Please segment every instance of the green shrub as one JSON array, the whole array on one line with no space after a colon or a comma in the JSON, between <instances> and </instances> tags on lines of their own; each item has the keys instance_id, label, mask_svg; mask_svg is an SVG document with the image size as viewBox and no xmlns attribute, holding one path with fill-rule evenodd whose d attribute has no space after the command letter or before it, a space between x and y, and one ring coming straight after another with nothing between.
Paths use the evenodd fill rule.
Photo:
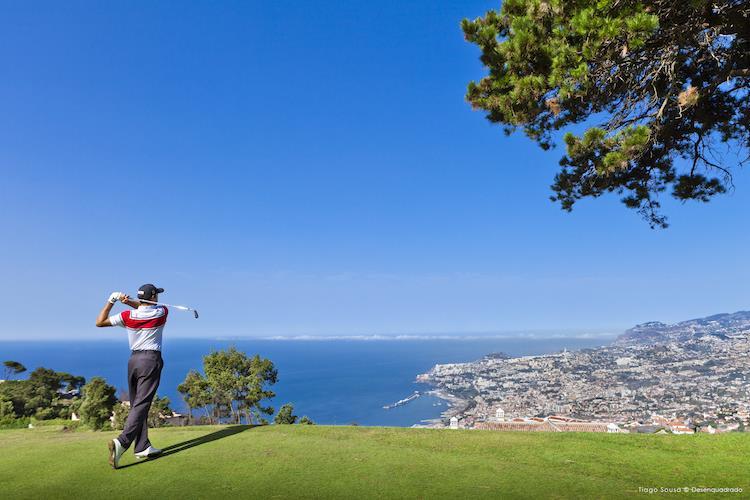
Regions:
<instances>
[{"instance_id":1,"label":"green shrub","mask_svg":"<svg viewBox=\"0 0 750 500\"><path fill-rule=\"evenodd\" d=\"M74 421L69 419L59 418L50 419L42 420L38 420L34 418L30 418L30 423L35 427L65 426L70 427L77 427L80 425L80 421Z\"/></svg>"},{"instance_id":2,"label":"green shrub","mask_svg":"<svg viewBox=\"0 0 750 500\"><path fill-rule=\"evenodd\" d=\"M163 426L165 424L164 420L160 417L160 413L166 415L173 413L169 406L170 405L170 401L168 397L159 397L157 393L152 401L147 418L149 427L154 428Z\"/></svg>"},{"instance_id":3,"label":"green shrub","mask_svg":"<svg viewBox=\"0 0 750 500\"><path fill-rule=\"evenodd\" d=\"M30 422L30 418L26 417L19 418L7 417L0 417L0 429L11 429L26 428Z\"/></svg>"},{"instance_id":4,"label":"green shrub","mask_svg":"<svg viewBox=\"0 0 750 500\"><path fill-rule=\"evenodd\" d=\"M88 384L83 387L83 399L80 406L81 418L84 423L93 429L98 430L102 429L108 422L114 406L116 402L115 392L115 388L107 384L103 378L99 377L93 377Z\"/></svg>"},{"instance_id":5,"label":"green shrub","mask_svg":"<svg viewBox=\"0 0 750 500\"><path fill-rule=\"evenodd\" d=\"M287 425L296 423L298 417L292 413L294 409L292 403L287 403L282 406L277 414L274 419L274 423L277 424Z\"/></svg>"},{"instance_id":6,"label":"green shrub","mask_svg":"<svg viewBox=\"0 0 750 500\"><path fill-rule=\"evenodd\" d=\"M114 410L114 417L112 426L116 430L123 430L126 421L130 411L130 406L122 403L120 403L115 405Z\"/></svg>"},{"instance_id":7,"label":"green shrub","mask_svg":"<svg viewBox=\"0 0 750 500\"><path fill-rule=\"evenodd\" d=\"M56 415L56 411L52 408L39 408L34 414L34 419L38 420L38 421L54 419Z\"/></svg>"}]
</instances>

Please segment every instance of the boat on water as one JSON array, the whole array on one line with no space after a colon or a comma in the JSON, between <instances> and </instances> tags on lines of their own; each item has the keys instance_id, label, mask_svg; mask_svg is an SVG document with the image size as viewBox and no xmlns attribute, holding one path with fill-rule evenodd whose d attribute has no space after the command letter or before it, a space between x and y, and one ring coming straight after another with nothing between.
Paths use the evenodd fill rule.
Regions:
<instances>
[{"instance_id":1,"label":"boat on water","mask_svg":"<svg viewBox=\"0 0 750 500\"><path fill-rule=\"evenodd\" d=\"M392 404L383 406L383 409L390 409L398 407L406 404L421 396L420 391L415 391L413 394Z\"/></svg>"}]
</instances>

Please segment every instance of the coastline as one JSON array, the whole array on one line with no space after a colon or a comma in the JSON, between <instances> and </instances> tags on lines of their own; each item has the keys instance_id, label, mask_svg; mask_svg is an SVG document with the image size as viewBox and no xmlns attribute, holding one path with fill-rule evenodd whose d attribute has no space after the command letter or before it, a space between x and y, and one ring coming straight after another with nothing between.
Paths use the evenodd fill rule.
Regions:
<instances>
[{"instance_id":1,"label":"coastline","mask_svg":"<svg viewBox=\"0 0 750 500\"><path fill-rule=\"evenodd\" d=\"M280 376L271 405L277 408L284 402L292 402L299 413L307 415L317 423L334 425L354 422L363 425L409 427L416 424L429 424L436 427L446 426L449 418L466 408L467 401L425 380L415 380L415 375L429 371L436 364L471 362L493 352L508 352L512 354L540 353L572 347L585 347L593 344L577 339L551 344L545 340L404 340L397 342L353 342L265 341L261 340L226 342L203 340L165 339L165 364L158 395L168 397L176 411L187 412L181 395L176 389L191 369L201 369L203 356L212 351L233 346L244 352L258 354L273 361L278 368ZM126 337L104 337L102 341L0 342L6 359L14 359L29 367L29 373L40 366L90 378L99 376L118 389L128 387L124 369L129 354ZM424 396L389 411L381 407L404 398L417 390ZM467 403L472 406L475 402L469 394Z\"/></svg>"},{"instance_id":2,"label":"coastline","mask_svg":"<svg viewBox=\"0 0 750 500\"><path fill-rule=\"evenodd\" d=\"M426 394L436 397L447 402L447 410L442 411L440 417L423 421L424 422L430 422L431 425L435 426L439 425L444 427L446 425L444 421L461 414L466 410L470 403L470 401L459 397L440 389L432 389L426 393Z\"/></svg>"}]
</instances>

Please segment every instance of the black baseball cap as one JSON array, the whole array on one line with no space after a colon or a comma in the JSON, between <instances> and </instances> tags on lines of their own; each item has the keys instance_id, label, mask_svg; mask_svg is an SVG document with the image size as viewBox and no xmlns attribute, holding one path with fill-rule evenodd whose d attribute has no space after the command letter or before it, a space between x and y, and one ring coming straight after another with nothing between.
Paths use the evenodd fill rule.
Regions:
<instances>
[{"instance_id":1,"label":"black baseball cap","mask_svg":"<svg viewBox=\"0 0 750 500\"><path fill-rule=\"evenodd\" d=\"M165 292L163 288L159 288L152 284L143 284L138 290L138 297L148 300L149 299L156 294Z\"/></svg>"}]
</instances>

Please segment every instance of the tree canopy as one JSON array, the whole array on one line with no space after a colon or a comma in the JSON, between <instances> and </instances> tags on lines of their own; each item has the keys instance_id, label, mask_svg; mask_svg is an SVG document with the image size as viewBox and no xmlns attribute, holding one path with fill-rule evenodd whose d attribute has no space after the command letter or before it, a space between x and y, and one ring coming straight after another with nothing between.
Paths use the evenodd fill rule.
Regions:
<instances>
[{"instance_id":1,"label":"tree canopy","mask_svg":"<svg viewBox=\"0 0 750 500\"><path fill-rule=\"evenodd\" d=\"M750 133L750 2L743 0L504 0L499 11L491 10L482 17L461 23L465 38L481 48L481 60L490 73L479 81L469 83L466 97L474 108L486 111L488 120L502 125L508 134L519 127L545 150L555 145L555 132L577 124L588 127L581 135L569 131L564 137L566 151L552 185L553 199L569 212L578 200L613 192L621 195L625 206L638 210L653 228L668 226L660 209L659 194L669 189L675 199L706 201L732 187L732 169L748 160Z\"/></svg>"},{"instance_id":2,"label":"tree canopy","mask_svg":"<svg viewBox=\"0 0 750 500\"><path fill-rule=\"evenodd\" d=\"M151 428L161 427L163 423L162 416L168 416L173 413L170 407L170 401L168 397L160 397L157 393L152 401L147 418L148 424Z\"/></svg>"},{"instance_id":3,"label":"tree canopy","mask_svg":"<svg viewBox=\"0 0 750 500\"><path fill-rule=\"evenodd\" d=\"M274 424L294 424L297 422L298 416L293 414L294 409L292 403L287 403L282 406L279 410L277 414L274 419Z\"/></svg>"},{"instance_id":4,"label":"tree canopy","mask_svg":"<svg viewBox=\"0 0 750 500\"><path fill-rule=\"evenodd\" d=\"M80 392L86 380L82 377L42 367L38 367L30 373L27 380L7 380L0 385L0 420L12 420L33 417L40 420L59 418L68 418L80 403ZM16 374L27 371L23 365L14 361L5 361L4 365L6 370L10 370Z\"/></svg>"},{"instance_id":5,"label":"tree canopy","mask_svg":"<svg viewBox=\"0 0 750 500\"><path fill-rule=\"evenodd\" d=\"M3 362L4 368L4 378L7 379L14 375L17 375L26 371L26 367L20 362L9 360Z\"/></svg>"},{"instance_id":6,"label":"tree canopy","mask_svg":"<svg viewBox=\"0 0 750 500\"><path fill-rule=\"evenodd\" d=\"M185 402L188 407L188 418L191 423L193 418L192 412L194 409L203 408L206 413L206 417L210 419L208 411L208 407L211 403L213 398L208 383L202 375L195 370L190 370L185 379L177 388L182 395Z\"/></svg>"},{"instance_id":7,"label":"tree canopy","mask_svg":"<svg viewBox=\"0 0 750 500\"><path fill-rule=\"evenodd\" d=\"M314 425L314 423L310 418L306 416L302 416L299 420L299 422L298 423L302 425Z\"/></svg>"},{"instance_id":8,"label":"tree canopy","mask_svg":"<svg viewBox=\"0 0 750 500\"><path fill-rule=\"evenodd\" d=\"M0 384L0 398L12 402L15 418L28 417L34 417L41 420L55 418L68 418L70 414L70 407L73 400L78 397L77 392L85 382L85 378L42 367L38 367L31 372L27 380L10 380ZM67 395L65 391L72 391L73 393Z\"/></svg>"},{"instance_id":9,"label":"tree canopy","mask_svg":"<svg viewBox=\"0 0 750 500\"><path fill-rule=\"evenodd\" d=\"M274 397L275 393L269 387L277 382L277 371L272 362L257 355L251 357L233 347L225 351L215 351L203 357L203 365L205 376L194 370L190 371L178 388L190 410L202 407L206 412L206 416L209 420L218 422L223 418L230 418L239 424L243 415L247 423L265 423L264 415L271 415L275 412L272 407L264 405L264 401Z\"/></svg>"},{"instance_id":10,"label":"tree canopy","mask_svg":"<svg viewBox=\"0 0 750 500\"><path fill-rule=\"evenodd\" d=\"M82 388L83 398L80 403L79 409L82 421L94 429L102 429L109 421L113 408L117 402L116 394L116 389L112 386L108 385L102 377L94 377Z\"/></svg>"}]
</instances>

